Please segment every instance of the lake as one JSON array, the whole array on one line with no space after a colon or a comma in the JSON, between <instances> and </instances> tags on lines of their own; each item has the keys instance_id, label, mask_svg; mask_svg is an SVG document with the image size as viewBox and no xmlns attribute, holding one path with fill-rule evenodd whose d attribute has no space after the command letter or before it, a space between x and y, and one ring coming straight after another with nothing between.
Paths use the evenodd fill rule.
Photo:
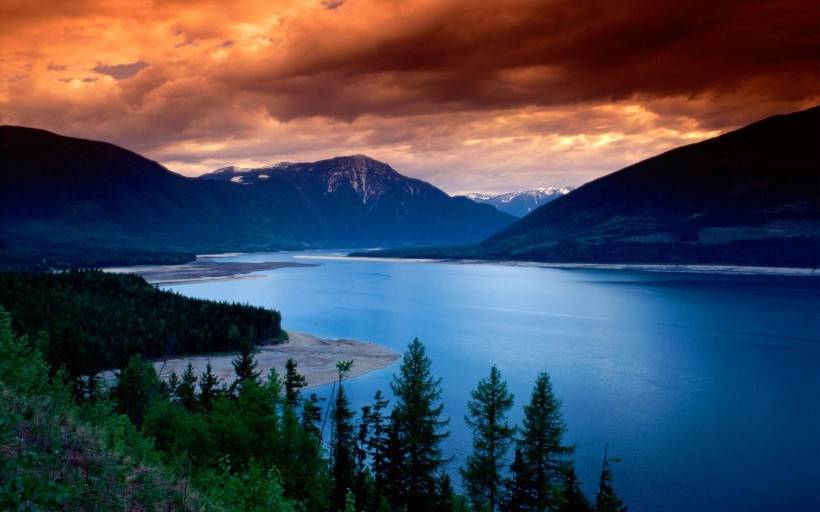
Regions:
<instances>
[{"instance_id":1,"label":"lake","mask_svg":"<svg viewBox=\"0 0 820 512\"><path fill-rule=\"evenodd\" d=\"M415 336L426 344L435 374L443 378L443 398L452 433L443 446L446 454L455 456L449 470L454 474L472 445L463 418L470 389L497 364L516 398L511 420L518 421L537 372L546 369L562 402L568 442L576 443L576 467L588 494L593 500L604 449L622 461L614 467L616 488L631 510L689 511L694 510L820 510L820 279L813 277L668 273L627 270L561 269L511 265L377 261L305 260L303 254L277 253L230 256L221 261L295 261L320 263L317 267L287 268L260 272L265 277L167 286L188 296L248 303L281 310L284 328L332 338L350 338L381 343L401 352ZM395 366L351 380L346 385L356 408L369 402L376 388L387 392Z\"/></svg>"}]
</instances>

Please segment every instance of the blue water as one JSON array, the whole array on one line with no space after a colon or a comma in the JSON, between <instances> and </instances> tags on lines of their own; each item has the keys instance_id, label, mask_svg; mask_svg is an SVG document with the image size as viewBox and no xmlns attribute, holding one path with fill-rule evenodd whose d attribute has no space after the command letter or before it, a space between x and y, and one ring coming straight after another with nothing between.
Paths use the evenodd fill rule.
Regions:
<instances>
[{"instance_id":1,"label":"blue water","mask_svg":"<svg viewBox=\"0 0 820 512\"><path fill-rule=\"evenodd\" d=\"M735 276L611 270L573 270L497 265L322 260L317 267L264 271L265 278L189 284L169 287L189 296L243 302L280 309L285 328L333 338L343 337L378 342L401 352L415 336L426 344L436 374L443 378L445 414L450 417L452 434L445 442L445 452L455 457L450 466L453 475L471 446L463 419L468 391L497 363L517 399L511 419L518 421L537 372L547 369L562 403L570 442L576 444L576 466L589 495L593 497L605 444L622 461L615 466L616 487L632 511L752 510L820 510L820 279L812 277ZM387 391L395 366L350 381L347 385L355 406L367 403L377 388ZM293 254L245 254L225 261L291 261Z\"/></svg>"}]
</instances>

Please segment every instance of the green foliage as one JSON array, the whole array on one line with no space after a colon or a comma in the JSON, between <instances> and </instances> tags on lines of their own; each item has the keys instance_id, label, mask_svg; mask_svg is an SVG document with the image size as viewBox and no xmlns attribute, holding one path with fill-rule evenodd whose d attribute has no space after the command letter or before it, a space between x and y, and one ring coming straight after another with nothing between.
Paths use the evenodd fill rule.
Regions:
<instances>
[{"instance_id":1,"label":"green foliage","mask_svg":"<svg viewBox=\"0 0 820 512\"><path fill-rule=\"evenodd\" d=\"M334 488L332 504L335 509L344 508L347 495L353 489L356 477L356 467L355 458L356 442L353 421L354 414L350 409L350 403L340 381L333 410L332 457L332 473L334 480Z\"/></svg>"},{"instance_id":2,"label":"green foliage","mask_svg":"<svg viewBox=\"0 0 820 512\"><path fill-rule=\"evenodd\" d=\"M619 460L609 458L605 449L600 478L599 489L596 500L595 512L626 512L627 508L623 503L614 490L612 469L611 464Z\"/></svg>"},{"instance_id":3,"label":"green foliage","mask_svg":"<svg viewBox=\"0 0 820 512\"><path fill-rule=\"evenodd\" d=\"M467 501L454 492L440 448L448 420L442 419L441 381L433 377L424 346L416 339L410 344L391 386L395 399L393 408L379 391L372 404L362 408L361 422L356 426L342 379L350 367L345 361L339 365L340 383L333 404L329 452L324 453L319 428L321 411L316 393L303 401L299 394L306 381L291 360L284 380L272 369L264 383L260 382L251 344L239 324L225 329L225 339L239 337L244 349L234 364L240 383L230 392L209 367L198 377L190 365L181 377L172 374L173 382L160 382L152 364L139 355L131 356L110 391L88 379L69 378L64 370L50 368L39 348L60 346L62 339L40 332L32 339L14 334L10 316L0 307L0 476L0 509L139 510L277 510L287 512L426 510L433 512L467 512ZM565 428L546 373L539 375L525 417L502 507L504 511L539 511L588 512L591 508L582 493L569 457L573 449L560 443ZM505 419L513 398L495 367L471 394L466 421L474 429L474 450L462 472L475 512L492 510L502 465L513 430ZM625 511L612 487L611 460L605 457L598 500L599 510Z\"/></svg>"},{"instance_id":4,"label":"green foliage","mask_svg":"<svg viewBox=\"0 0 820 512\"><path fill-rule=\"evenodd\" d=\"M593 509L589 501L583 493L580 487L580 483L577 478L574 466L569 464L564 473L562 492L562 499L559 508L559 512L592 512Z\"/></svg>"},{"instance_id":5,"label":"green foliage","mask_svg":"<svg viewBox=\"0 0 820 512\"><path fill-rule=\"evenodd\" d=\"M299 402L300 396L300 389L306 386L307 382L305 377L297 371L298 364L291 358L286 361L285 390L286 394L285 398L288 405L293 408L296 408Z\"/></svg>"},{"instance_id":6,"label":"green foliage","mask_svg":"<svg viewBox=\"0 0 820 512\"><path fill-rule=\"evenodd\" d=\"M199 405L208 412L212 409L214 400L220 395L220 391L218 378L213 372L210 362L208 362L205 370L200 377L200 392L198 397Z\"/></svg>"},{"instance_id":7,"label":"green foliage","mask_svg":"<svg viewBox=\"0 0 820 512\"><path fill-rule=\"evenodd\" d=\"M492 366L489 377L481 380L472 392L465 421L473 432L473 452L467 459L465 466L461 471L467 493L475 509L495 512L501 494L502 474L506 456L515 430L507 421L507 414L513 404L514 399L496 366Z\"/></svg>"},{"instance_id":8,"label":"green foliage","mask_svg":"<svg viewBox=\"0 0 820 512\"><path fill-rule=\"evenodd\" d=\"M398 375L394 377L391 387L396 400L391 416L391 429L395 443L390 457L390 477L393 488L393 507L405 506L410 510L423 510L432 506L437 476L446 461L441 452L440 443L450 432L442 432L450 420L441 420L443 404L439 403L441 392L441 380L433 377L431 373L431 363L424 346L418 339L413 339L404 355Z\"/></svg>"},{"instance_id":9,"label":"green foliage","mask_svg":"<svg viewBox=\"0 0 820 512\"><path fill-rule=\"evenodd\" d=\"M148 404L160 395L160 383L153 365L149 362L143 360L141 356L137 355L131 357L126 367L117 374L117 382L112 394L116 398L119 412L127 414L137 428L140 429Z\"/></svg>"},{"instance_id":10,"label":"green foliage","mask_svg":"<svg viewBox=\"0 0 820 512\"><path fill-rule=\"evenodd\" d=\"M284 497L280 477L275 468L265 470L258 464L252 463L247 470L241 473L232 472L230 466L227 461L223 461L217 469L206 472L198 481L201 488L207 489L208 497L220 506L205 506L205 510L221 511L226 510L240 512L296 512L300 509L295 502Z\"/></svg>"},{"instance_id":11,"label":"green foliage","mask_svg":"<svg viewBox=\"0 0 820 512\"><path fill-rule=\"evenodd\" d=\"M560 413L560 401L554 396L549 376L546 372L541 372L537 377L529 404L524 407L524 418L520 436L517 443L516 459L513 464L511 482L508 487L506 511L527 510L542 511L557 507L561 501L561 477L568 464L567 458L575 448L562 445L562 438L566 428Z\"/></svg>"},{"instance_id":12,"label":"green foliage","mask_svg":"<svg viewBox=\"0 0 820 512\"><path fill-rule=\"evenodd\" d=\"M194 411L198 405L196 395L196 391L197 377L194 372L190 361L176 389L176 397L181 405L190 411Z\"/></svg>"},{"instance_id":13,"label":"green foliage","mask_svg":"<svg viewBox=\"0 0 820 512\"><path fill-rule=\"evenodd\" d=\"M257 364L254 357L254 348L249 340L243 340L240 345L240 353L232 362L236 378L231 385L232 392L240 391L250 384L259 385L260 372L256 370Z\"/></svg>"},{"instance_id":14,"label":"green foliage","mask_svg":"<svg viewBox=\"0 0 820 512\"><path fill-rule=\"evenodd\" d=\"M231 346L228 334L230 325L238 326L239 334L255 343L278 338L282 335L279 312L256 307L193 299L155 288L136 275L106 273L98 271L71 271L60 273L0 273L0 304L12 313L17 331L34 336L40 331L47 331L52 339L41 349L54 370L64 364L71 378L95 375L105 369L123 367L132 355L154 358L174 354L222 351L236 349L238 345Z\"/></svg>"}]
</instances>

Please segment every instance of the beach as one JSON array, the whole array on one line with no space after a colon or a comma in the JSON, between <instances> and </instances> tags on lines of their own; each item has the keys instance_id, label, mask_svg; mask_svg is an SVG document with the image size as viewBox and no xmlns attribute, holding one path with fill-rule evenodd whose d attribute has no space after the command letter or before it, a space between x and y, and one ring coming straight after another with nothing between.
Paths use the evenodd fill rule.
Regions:
<instances>
[{"instance_id":1,"label":"beach","mask_svg":"<svg viewBox=\"0 0 820 512\"><path fill-rule=\"evenodd\" d=\"M199 256L196 260L190 263L175 265L157 265L118 267L112 267L103 269L107 272L118 273L131 273L140 275L149 283L159 285L168 285L238 279L259 278L265 276L253 274L257 272L282 268L309 267L316 266L315 264L290 262L217 262L209 257Z\"/></svg>"},{"instance_id":2,"label":"beach","mask_svg":"<svg viewBox=\"0 0 820 512\"><path fill-rule=\"evenodd\" d=\"M298 371L306 377L308 387L319 386L333 382L337 377L336 362L342 360L352 360L353 364L346 378L353 378L391 365L399 358L398 354L383 346L373 343L344 339L324 339L306 333L290 332L288 342L281 344L259 346L255 356L257 370L261 372L262 377L266 377L271 368L276 368L280 376L284 375L286 361L291 357L298 365ZM191 363L197 375L201 374L210 362L214 372L223 383L233 382L235 375L231 361L238 355L234 353L222 353L218 354L199 354L153 362L159 377L166 380L173 372L180 376Z\"/></svg>"}]
</instances>

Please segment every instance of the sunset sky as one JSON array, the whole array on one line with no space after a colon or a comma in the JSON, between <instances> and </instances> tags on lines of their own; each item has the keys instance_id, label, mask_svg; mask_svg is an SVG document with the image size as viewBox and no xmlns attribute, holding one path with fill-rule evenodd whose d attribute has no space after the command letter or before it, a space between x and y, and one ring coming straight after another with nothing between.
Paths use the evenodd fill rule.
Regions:
<instances>
[{"instance_id":1,"label":"sunset sky","mask_svg":"<svg viewBox=\"0 0 820 512\"><path fill-rule=\"evenodd\" d=\"M503 192L523 188L580 183L675 146L703 139L771 114L789 112L820 103L820 12L816 1L680 1L639 0L590 2L554 0L295 0L229 1L0 0L0 124L27 125L69 135L110 141L146 155L183 174L194 175L228 165L254 166L362 153L387 162L402 173L424 179L450 192Z\"/></svg>"}]
</instances>

